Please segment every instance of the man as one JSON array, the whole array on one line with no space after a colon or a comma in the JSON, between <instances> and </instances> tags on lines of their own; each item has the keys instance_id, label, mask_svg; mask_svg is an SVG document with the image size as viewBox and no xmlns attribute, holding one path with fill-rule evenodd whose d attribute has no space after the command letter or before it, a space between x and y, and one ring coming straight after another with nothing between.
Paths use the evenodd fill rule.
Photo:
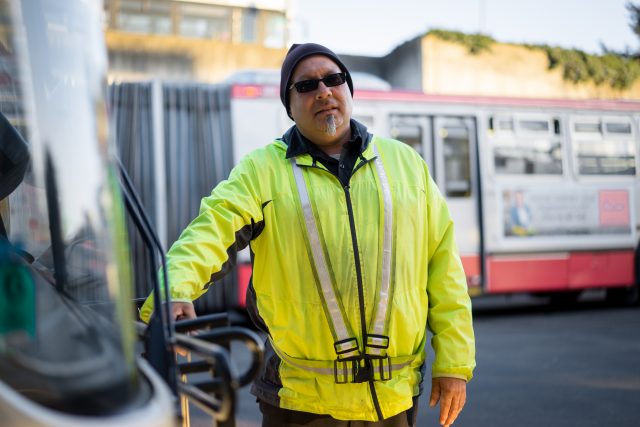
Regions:
<instances>
[{"instance_id":1,"label":"man","mask_svg":"<svg viewBox=\"0 0 640 427\"><path fill-rule=\"evenodd\" d=\"M265 365L251 392L257 396L263 416L263 426L409 426L415 423L417 397L421 391L425 357L426 325L432 330L435 358L432 368L431 407L440 401L440 422L447 427L456 419L466 400L466 383L473 374L475 351L469 298L447 207L419 154L405 144L369 134L364 126L351 118L353 85L349 72L336 54L323 46L311 43L291 46L281 69L281 100L295 124L281 138L245 157L224 181L202 200L199 214L168 252L168 273L172 292L174 317L195 317L191 301L206 292L206 284L228 271L236 250L251 243L253 275L247 297L249 312L257 326L268 335ZM152 305L149 299L143 308L143 318L148 319Z\"/></svg>"}]
</instances>

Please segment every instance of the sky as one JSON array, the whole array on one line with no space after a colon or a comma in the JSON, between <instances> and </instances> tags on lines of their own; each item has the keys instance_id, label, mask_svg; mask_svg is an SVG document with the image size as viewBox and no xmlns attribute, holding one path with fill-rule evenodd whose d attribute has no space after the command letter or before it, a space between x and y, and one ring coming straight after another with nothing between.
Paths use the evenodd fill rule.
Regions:
<instances>
[{"instance_id":1,"label":"sky","mask_svg":"<svg viewBox=\"0 0 640 427\"><path fill-rule=\"evenodd\" d=\"M501 42L541 44L580 49L589 53L602 53L601 43L611 50L622 51L628 48L634 51L640 50L640 40L629 27L629 14L624 5L630 0L387 0L289 0L293 7L293 42L311 41L323 44L340 54L355 54L373 56L382 56L388 53L395 47L431 29L437 28L472 33L482 32ZM640 4L640 0L633 0L634 4Z\"/></svg>"}]
</instances>

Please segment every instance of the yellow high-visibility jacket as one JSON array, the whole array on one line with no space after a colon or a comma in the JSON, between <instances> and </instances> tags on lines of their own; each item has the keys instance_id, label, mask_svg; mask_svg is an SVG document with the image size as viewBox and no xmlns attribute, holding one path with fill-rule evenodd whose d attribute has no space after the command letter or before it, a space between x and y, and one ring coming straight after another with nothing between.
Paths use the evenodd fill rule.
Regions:
<instances>
[{"instance_id":1,"label":"yellow high-visibility jacket","mask_svg":"<svg viewBox=\"0 0 640 427\"><path fill-rule=\"evenodd\" d=\"M301 168L327 267L349 327L362 350L362 317L371 323L379 300L383 251L382 233L384 210L380 176L373 163L378 153L387 177L393 208L391 255L390 292L385 330L389 339L386 354L394 367L390 379L382 381L337 383L335 338L325 301L318 287L318 267L314 265L300 196L296 184L292 162L286 158L287 145L280 139L247 155L201 204L200 212L168 252L168 276L173 300L192 301L202 295L211 279L227 268L234 251L249 243L252 251L253 275L247 298L252 317L268 334L266 365L251 391L261 400L283 408L330 415L338 419L376 421L380 413L387 418L410 408L422 382L421 368L425 361L426 326L433 332L432 346L435 354L431 375L470 379L475 365L475 346L470 303L464 274L454 238L454 227L445 201L429 174L426 164L412 148L398 141L374 136L364 150L346 190L335 176L306 153L293 158ZM151 296L142 308L142 320L148 320L153 306Z\"/></svg>"}]
</instances>

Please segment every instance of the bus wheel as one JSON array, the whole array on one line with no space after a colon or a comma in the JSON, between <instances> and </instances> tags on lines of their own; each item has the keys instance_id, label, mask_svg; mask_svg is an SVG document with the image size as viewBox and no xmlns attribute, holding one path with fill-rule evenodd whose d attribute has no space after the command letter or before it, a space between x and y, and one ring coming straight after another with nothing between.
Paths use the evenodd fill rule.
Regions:
<instances>
[{"instance_id":1,"label":"bus wheel","mask_svg":"<svg viewBox=\"0 0 640 427\"><path fill-rule=\"evenodd\" d=\"M610 304L618 306L631 306L637 304L640 300L640 288L637 284L626 288L613 288L607 289L606 294L606 301Z\"/></svg>"}]
</instances>

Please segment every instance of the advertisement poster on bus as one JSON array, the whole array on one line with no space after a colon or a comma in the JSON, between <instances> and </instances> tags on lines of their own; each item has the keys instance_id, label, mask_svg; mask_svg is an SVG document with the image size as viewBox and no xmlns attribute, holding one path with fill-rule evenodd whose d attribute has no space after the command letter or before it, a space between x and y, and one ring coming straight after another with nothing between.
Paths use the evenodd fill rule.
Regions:
<instances>
[{"instance_id":1,"label":"advertisement poster on bus","mask_svg":"<svg viewBox=\"0 0 640 427\"><path fill-rule=\"evenodd\" d=\"M567 187L560 188L544 187L515 187L502 190L503 233L505 238L518 239L534 238L538 236L559 236L628 235L632 234L631 190L624 188L601 188Z\"/></svg>"}]
</instances>

